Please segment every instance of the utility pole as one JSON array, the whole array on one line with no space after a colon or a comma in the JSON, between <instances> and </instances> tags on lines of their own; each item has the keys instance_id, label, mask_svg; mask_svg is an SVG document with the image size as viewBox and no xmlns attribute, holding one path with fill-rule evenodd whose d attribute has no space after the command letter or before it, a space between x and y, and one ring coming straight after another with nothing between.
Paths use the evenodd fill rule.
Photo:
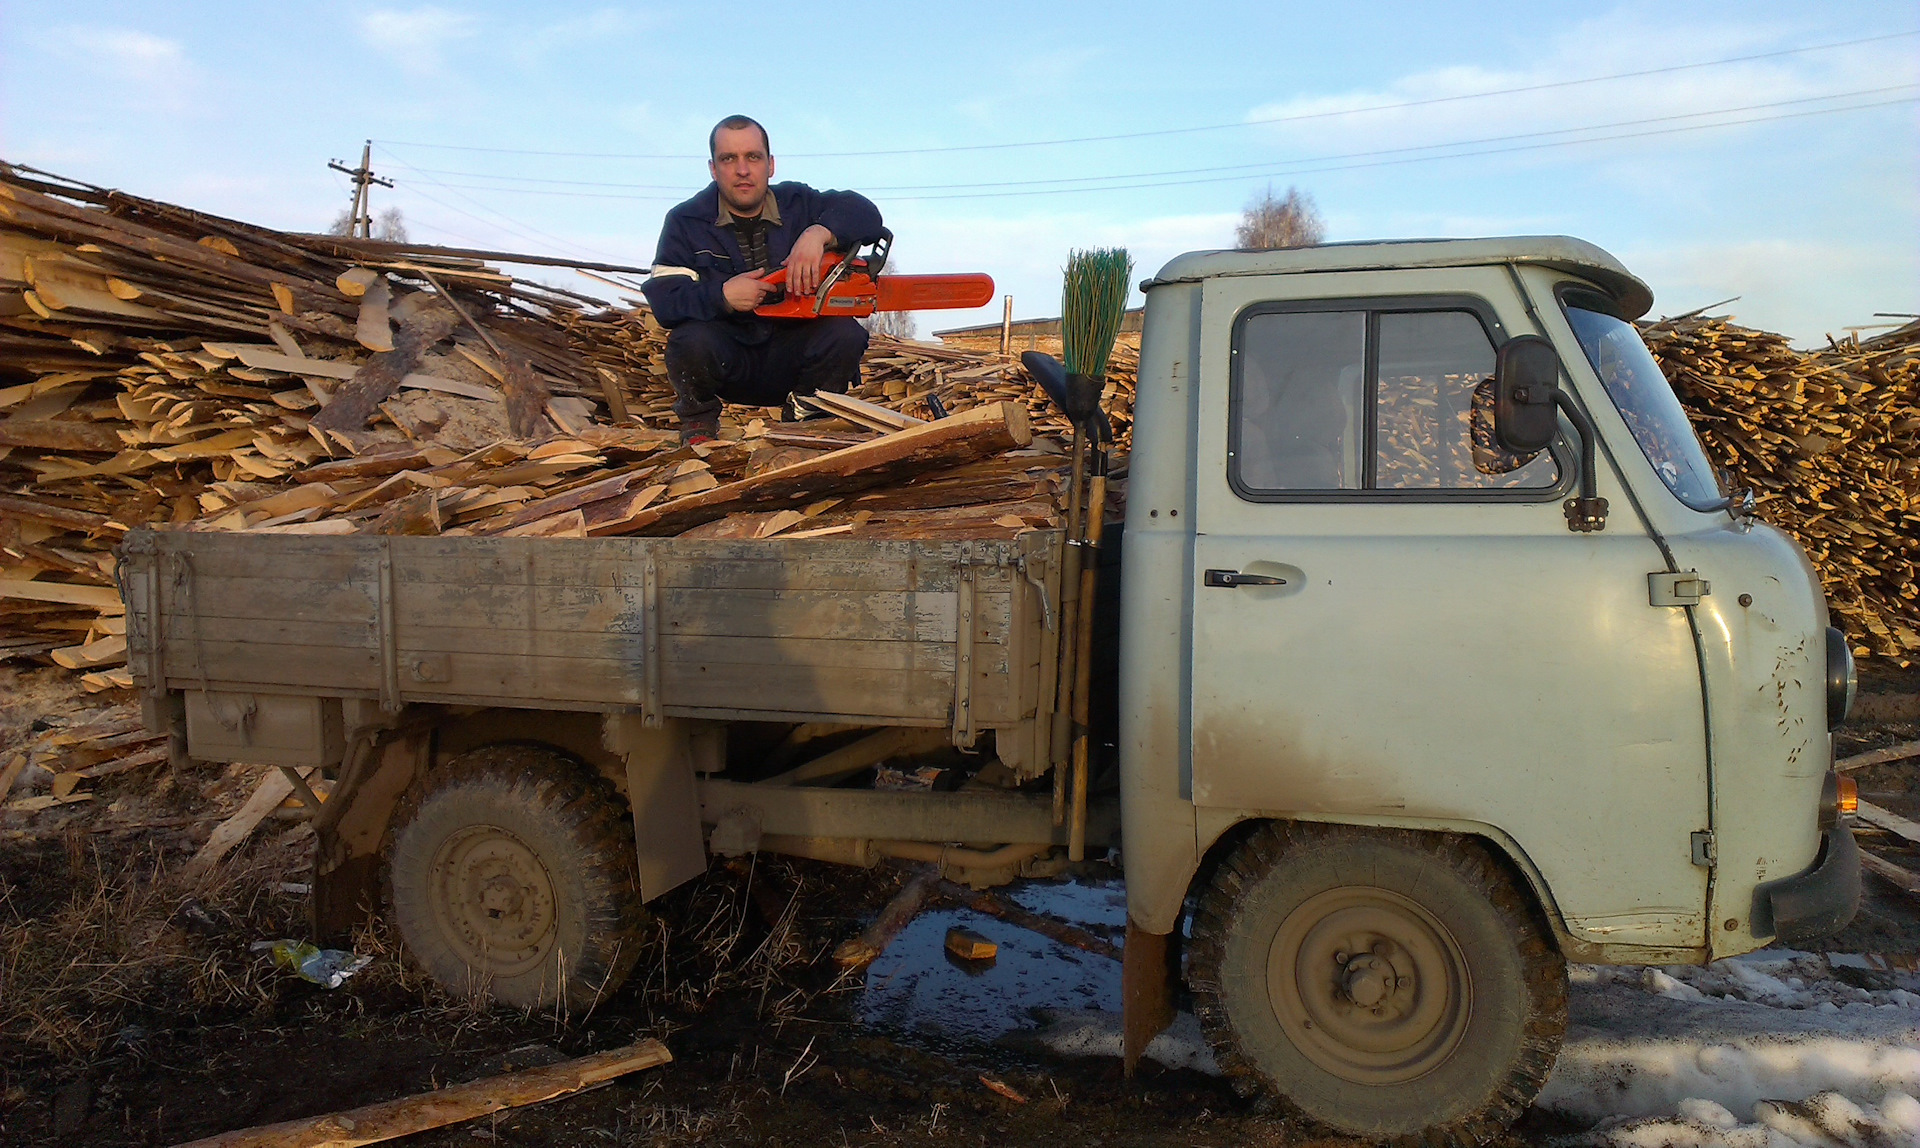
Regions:
<instances>
[{"instance_id":1,"label":"utility pole","mask_svg":"<svg viewBox=\"0 0 1920 1148\"><path fill-rule=\"evenodd\" d=\"M376 184L390 189L394 186L393 182L375 176L370 167L370 155L371 141L364 142L362 159L358 168L348 168L337 160L329 160L330 169L352 176L354 181L354 192L349 235L356 238L372 238L372 218L369 195L370 186Z\"/></svg>"}]
</instances>

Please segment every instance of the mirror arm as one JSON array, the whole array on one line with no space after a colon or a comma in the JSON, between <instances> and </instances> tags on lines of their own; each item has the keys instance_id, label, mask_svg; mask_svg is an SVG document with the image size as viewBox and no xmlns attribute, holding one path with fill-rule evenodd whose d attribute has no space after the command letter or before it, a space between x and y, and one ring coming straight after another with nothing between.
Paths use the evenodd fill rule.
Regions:
<instances>
[{"instance_id":1,"label":"mirror arm","mask_svg":"<svg viewBox=\"0 0 1920 1148\"><path fill-rule=\"evenodd\" d=\"M1597 495L1595 430L1591 422L1573 401L1567 392L1556 387L1552 392L1556 406L1573 425L1580 440L1580 492L1578 497L1566 500L1563 506L1569 530L1582 533L1598 532L1604 529L1608 511L1607 500Z\"/></svg>"}]
</instances>

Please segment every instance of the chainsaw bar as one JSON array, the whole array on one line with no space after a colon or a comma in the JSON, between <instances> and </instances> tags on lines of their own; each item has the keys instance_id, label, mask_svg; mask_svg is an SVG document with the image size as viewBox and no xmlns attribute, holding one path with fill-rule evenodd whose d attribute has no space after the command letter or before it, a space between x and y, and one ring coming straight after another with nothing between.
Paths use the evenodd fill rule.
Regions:
<instances>
[{"instance_id":1,"label":"chainsaw bar","mask_svg":"<svg viewBox=\"0 0 1920 1148\"><path fill-rule=\"evenodd\" d=\"M863 317L878 311L906 311L981 307L992 302L996 288L991 277L983 273L918 275L902 274L880 276L877 280L867 273L865 259L854 259L849 267L844 257L829 252L823 260L821 290L813 296L784 295L780 300L757 307L755 313L768 318ZM785 284L788 270L781 268L766 277L768 283Z\"/></svg>"}]
</instances>

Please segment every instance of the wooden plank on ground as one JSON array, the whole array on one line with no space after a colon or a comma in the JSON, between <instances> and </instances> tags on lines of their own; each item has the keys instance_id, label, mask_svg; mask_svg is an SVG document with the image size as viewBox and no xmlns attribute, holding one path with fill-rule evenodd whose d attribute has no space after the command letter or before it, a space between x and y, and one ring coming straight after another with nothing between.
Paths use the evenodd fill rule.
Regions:
<instances>
[{"instance_id":1,"label":"wooden plank on ground","mask_svg":"<svg viewBox=\"0 0 1920 1148\"><path fill-rule=\"evenodd\" d=\"M237 811L216 827L206 842L186 864L186 873L195 874L205 871L248 837L260 822L292 794L294 787L292 782L281 770L273 769L265 774L251 796Z\"/></svg>"},{"instance_id":2,"label":"wooden plank on ground","mask_svg":"<svg viewBox=\"0 0 1920 1148\"><path fill-rule=\"evenodd\" d=\"M1920 876L1879 856L1871 851L1862 849L1860 853L1862 867L1894 885L1910 895L1920 896Z\"/></svg>"},{"instance_id":3,"label":"wooden plank on ground","mask_svg":"<svg viewBox=\"0 0 1920 1148\"><path fill-rule=\"evenodd\" d=\"M671 1062L670 1052L656 1040L644 1040L632 1045L540 1068L534 1068L337 1113L225 1133L178 1146L182 1148L356 1148L462 1122L504 1110L533 1104L604 1085L621 1076Z\"/></svg>"},{"instance_id":4,"label":"wooden plank on ground","mask_svg":"<svg viewBox=\"0 0 1920 1148\"><path fill-rule=\"evenodd\" d=\"M1869 766L1903 760L1920 755L1920 741L1910 741L1836 760L1833 768L1839 772L1848 772Z\"/></svg>"},{"instance_id":5,"label":"wooden plank on ground","mask_svg":"<svg viewBox=\"0 0 1920 1148\"><path fill-rule=\"evenodd\" d=\"M1904 838L1915 844L1920 844L1920 824L1877 805L1861 800L1858 804L1856 816L1862 822Z\"/></svg>"}]
</instances>

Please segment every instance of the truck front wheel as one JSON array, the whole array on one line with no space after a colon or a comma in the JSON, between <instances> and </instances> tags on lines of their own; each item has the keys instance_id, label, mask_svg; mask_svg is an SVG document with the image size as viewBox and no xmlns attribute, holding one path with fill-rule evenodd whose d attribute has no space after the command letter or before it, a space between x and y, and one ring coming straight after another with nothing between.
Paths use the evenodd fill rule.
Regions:
<instances>
[{"instance_id":1,"label":"truck front wheel","mask_svg":"<svg viewBox=\"0 0 1920 1148\"><path fill-rule=\"evenodd\" d=\"M1532 907L1485 846L1460 836L1299 823L1270 823L1258 829L1225 860L1195 911L1190 977L1200 1020L1225 1070L1244 1094L1269 1093L1311 1119L1349 1134L1379 1140L1479 1144L1518 1117L1539 1092L1559 1052L1567 1015L1566 965L1535 919Z\"/></svg>"},{"instance_id":2,"label":"truck front wheel","mask_svg":"<svg viewBox=\"0 0 1920 1148\"><path fill-rule=\"evenodd\" d=\"M402 801L387 851L388 904L407 951L428 974L456 993L487 996L519 1008L586 1007L615 990L637 960L644 915L634 881L635 851L632 817L610 783L586 767L545 746L493 745L472 751L427 774Z\"/></svg>"}]
</instances>

